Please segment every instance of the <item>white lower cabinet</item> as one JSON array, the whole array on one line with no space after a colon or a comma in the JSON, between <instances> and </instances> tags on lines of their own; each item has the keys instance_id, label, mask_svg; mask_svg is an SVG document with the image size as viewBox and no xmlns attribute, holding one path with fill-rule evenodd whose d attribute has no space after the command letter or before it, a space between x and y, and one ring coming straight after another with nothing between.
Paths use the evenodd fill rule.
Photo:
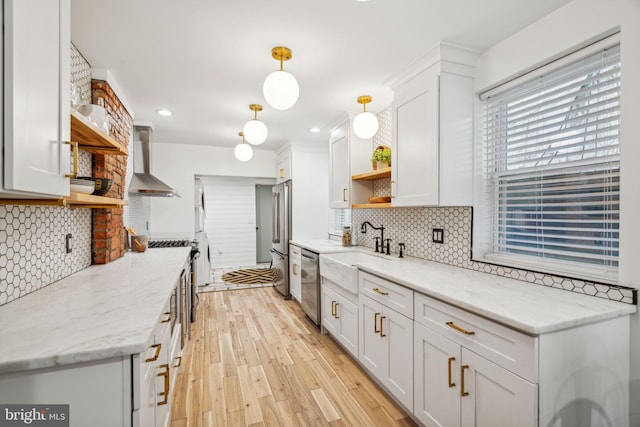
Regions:
<instances>
[{"instance_id":1,"label":"white lower cabinet","mask_svg":"<svg viewBox=\"0 0 640 427\"><path fill-rule=\"evenodd\" d=\"M360 325L359 361L392 395L410 411L413 407L413 373L411 367L413 363L413 320L378 302L361 293L359 297Z\"/></svg>"},{"instance_id":2,"label":"white lower cabinet","mask_svg":"<svg viewBox=\"0 0 640 427\"><path fill-rule=\"evenodd\" d=\"M300 247L293 245L289 245L289 251L290 257L289 262L289 274L290 292L292 296L296 301L301 302L301 264L302 260L301 255L301 251Z\"/></svg>"},{"instance_id":3,"label":"white lower cabinet","mask_svg":"<svg viewBox=\"0 0 640 427\"><path fill-rule=\"evenodd\" d=\"M537 394L537 386L480 356L445 337L416 322L414 332L414 377L415 381L414 400L414 415L428 427L437 426L447 427L452 426L536 426Z\"/></svg>"},{"instance_id":4,"label":"white lower cabinet","mask_svg":"<svg viewBox=\"0 0 640 427\"><path fill-rule=\"evenodd\" d=\"M324 328L348 351L355 357L358 358L358 314L357 295L351 297L340 293L339 287L324 278L321 290L322 294L322 323Z\"/></svg>"}]
</instances>

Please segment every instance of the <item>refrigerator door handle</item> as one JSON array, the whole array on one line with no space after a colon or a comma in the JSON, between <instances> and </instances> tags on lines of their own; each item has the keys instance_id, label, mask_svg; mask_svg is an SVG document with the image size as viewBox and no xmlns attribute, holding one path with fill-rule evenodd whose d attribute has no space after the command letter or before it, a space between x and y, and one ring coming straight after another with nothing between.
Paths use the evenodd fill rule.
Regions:
<instances>
[{"instance_id":1,"label":"refrigerator door handle","mask_svg":"<svg viewBox=\"0 0 640 427\"><path fill-rule=\"evenodd\" d=\"M273 221L272 228L272 243L276 244L280 243L280 193L275 193L273 194L272 217Z\"/></svg>"}]
</instances>

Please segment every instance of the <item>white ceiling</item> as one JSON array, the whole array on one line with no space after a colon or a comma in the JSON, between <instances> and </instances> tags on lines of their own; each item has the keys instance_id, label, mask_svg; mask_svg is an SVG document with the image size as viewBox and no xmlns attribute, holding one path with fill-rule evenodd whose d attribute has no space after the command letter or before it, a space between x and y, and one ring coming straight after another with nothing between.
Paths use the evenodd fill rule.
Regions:
<instances>
[{"instance_id":1,"label":"white ceiling","mask_svg":"<svg viewBox=\"0 0 640 427\"><path fill-rule=\"evenodd\" d=\"M232 147L241 141L238 133L245 122L254 116L248 105L256 102L265 106L258 116L269 128L268 141L258 148L276 149L287 141L327 141L329 129L348 111L356 112L362 109L355 99L362 94L372 95L373 101L366 109L375 113L391 105L392 91L383 83L400 74L438 42L443 41L482 51L570 1L568 0L375 0L368 2L344 0L72 0L72 41L93 67L109 70L133 110L136 122L151 122L154 126L154 142L181 143ZM262 94L263 79L280 64L271 57L271 49L281 44L292 49L293 58L283 66L296 77L300 86L300 98L294 107L286 111L277 111L267 105ZM170 117L161 117L155 111L165 107L175 113ZM313 126L321 127L321 133L311 134L308 130Z\"/></svg>"}]
</instances>

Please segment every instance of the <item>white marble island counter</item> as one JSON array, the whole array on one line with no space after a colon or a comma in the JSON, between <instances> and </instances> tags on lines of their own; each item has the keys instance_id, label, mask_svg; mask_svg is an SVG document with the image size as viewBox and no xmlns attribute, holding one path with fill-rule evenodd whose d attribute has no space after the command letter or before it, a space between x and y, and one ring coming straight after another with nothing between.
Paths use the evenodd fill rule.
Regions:
<instances>
[{"instance_id":1,"label":"white marble island counter","mask_svg":"<svg viewBox=\"0 0 640 427\"><path fill-rule=\"evenodd\" d=\"M296 246L315 252L319 254L326 253L347 252L351 251L358 250L358 246L350 246L346 247L342 245L341 241L326 239L320 239L316 240L291 240L290 243Z\"/></svg>"},{"instance_id":2,"label":"white marble island counter","mask_svg":"<svg viewBox=\"0 0 640 427\"><path fill-rule=\"evenodd\" d=\"M530 335L538 335L631 314L636 311L636 306L575 293L448 265L409 257L401 258L377 254L369 249L353 246L350 250L374 256L355 257L351 258L348 253L328 253L321 256L352 264L357 268L484 317L493 320Z\"/></svg>"},{"instance_id":3,"label":"white marble island counter","mask_svg":"<svg viewBox=\"0 0 640 427\"><path fill-rule=\"evenodd\" d=\"M177 282L190 252L190 247L164 249L150 249L143 253L127 253L124 257L105 265L94 265L19 299L0 307L0 374L98 360L142 352Z\"/></svg>"}]
</instances>

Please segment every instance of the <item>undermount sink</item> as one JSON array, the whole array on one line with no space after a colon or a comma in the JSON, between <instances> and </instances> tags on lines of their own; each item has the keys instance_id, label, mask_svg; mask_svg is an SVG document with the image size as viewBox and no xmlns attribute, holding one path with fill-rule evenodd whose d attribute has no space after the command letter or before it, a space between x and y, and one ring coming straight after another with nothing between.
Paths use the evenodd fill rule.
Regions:
<instances>
[{"instance_id":1,"label":"undermount sink","mask_svg":"<svg viewBox=\"0 0 640 427\"><path fill-rule=\"evenodd\" d=\"M358 292L357 269L357 265L367 262L385 262L391 260L387 255L377 254L355 251L351 252L343 252L320 255L320 274L324 280L329 280L354 294Z\"/></svg>"}]
</instances>

